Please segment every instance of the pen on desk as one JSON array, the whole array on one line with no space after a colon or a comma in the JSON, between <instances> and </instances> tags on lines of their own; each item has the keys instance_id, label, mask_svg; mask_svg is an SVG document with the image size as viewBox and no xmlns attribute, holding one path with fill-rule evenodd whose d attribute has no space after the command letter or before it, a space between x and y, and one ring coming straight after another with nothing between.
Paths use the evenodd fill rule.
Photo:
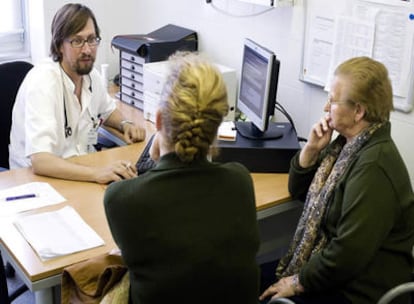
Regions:
<instances>
[{"instance_id":1,"label":"pen on desk","mask_svg":"<svg viewBox=\"0 0 414 304\"><path fill-rule=\"evenodd\" d=\"M18 200L23 199L32 198L36 197L36 194L30 193L32 194L27 194L14 196L6 197L5 200L8 201Z\"/></svg>"}]
</instances>

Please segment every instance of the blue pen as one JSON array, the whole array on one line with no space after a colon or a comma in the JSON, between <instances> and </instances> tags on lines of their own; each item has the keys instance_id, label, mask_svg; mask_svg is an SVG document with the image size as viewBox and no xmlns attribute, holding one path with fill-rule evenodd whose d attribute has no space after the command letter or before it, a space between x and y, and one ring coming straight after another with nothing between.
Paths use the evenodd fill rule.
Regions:
<instances>
[{"instance_id":1,"label":"blue pen","mask_svg":"<svg viewBox=\"0 0 414 304\"><path fill-rule=\"evenodd\" d=\"M36 197L36 194L32 194L34 193L30 194L27 194L15 196L8 197L7 196L5 200L8 201L18 200L23 199L32 198Z\"/></svg>"}]
</instances>

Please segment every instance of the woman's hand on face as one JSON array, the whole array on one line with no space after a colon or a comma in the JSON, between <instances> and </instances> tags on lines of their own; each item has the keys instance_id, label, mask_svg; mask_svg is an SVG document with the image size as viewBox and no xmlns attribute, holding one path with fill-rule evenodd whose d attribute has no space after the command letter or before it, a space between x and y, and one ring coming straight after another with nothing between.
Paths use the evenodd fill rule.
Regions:
<instances>
[{"instance_id":1,"label":"woman's hand on face","mask_svg":"<svg viewBox=\"0 0 414 304\"><path fill-rule=\"evenodd\" d=\"M308 139L308 143L316 150L320 151L328 145L331 139L333 132L333 130L329 125L330 118L329 115L325 115L327 116L321 118L320 121L313 125Z\"/></svg>"},{"instance_id":2,"label":"woman's hand on face","mask_svg":"<svg viewBox=\"0 0 414 304\"><path fill-rule=\"evenodd\" d=\"M311 166L316 163L320 152L324 148L328 145L332 138L333 130L329 125L330 118L328 114L327 116L321 118L318 122L314 124L311 130L309 135L308 140L303 149L301 150L299 162L301 167L306 168Z\"/></svg>"}]
</instances>

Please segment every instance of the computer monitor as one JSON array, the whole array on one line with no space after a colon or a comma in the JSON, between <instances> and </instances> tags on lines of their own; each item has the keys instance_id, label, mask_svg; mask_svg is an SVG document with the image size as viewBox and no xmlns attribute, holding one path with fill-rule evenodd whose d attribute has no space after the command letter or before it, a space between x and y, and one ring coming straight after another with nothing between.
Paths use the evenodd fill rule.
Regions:
<instances>
[{"instance_id":1,"label":"computer monitor","mask_svg":"<svg viewBox=\"0 0 414 304\"><path fill-rule=\"evenodd\" d=\"M252 139L275 139L283 136L283 131L279 130L274 126L270 126L269 120L273 116L275 108L280 63L273 52L249 39L245 39L240 83L239 88L239 94L237 104L238 109L245 114L249 122L236 122L236 129L241 136Z\"/></svg>"}]
</instances>

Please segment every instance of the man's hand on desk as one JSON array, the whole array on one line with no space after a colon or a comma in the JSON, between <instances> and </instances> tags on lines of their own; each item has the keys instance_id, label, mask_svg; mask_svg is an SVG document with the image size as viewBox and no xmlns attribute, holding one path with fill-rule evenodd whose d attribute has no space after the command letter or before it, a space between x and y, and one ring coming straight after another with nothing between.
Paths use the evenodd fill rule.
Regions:
<instances>
[{"instance_id":1,"label":"man's hand on desk","mask_svg":"<svg viewBox=\"0 0 414 304\"><path fill-rule=\"evenodd\" d=\"M119 161L109 166L101 168L96 168L95 178L96 182L102 184L106 184L115 181L120 181L120 180L133 178L137 176L137 173L134 165L133 167L130 162L123 161Z\"/></svg>"},{"instance_id":2,"label":"man's hand on desk","mask_svg":"<svg viewBox=\"0 0 414 304\"><path fill-rule=\"evenodd\" d=\"M122 129L124 141L128 144L130 144L136 142L142 141L145 139L146 135L146 130L133 124L132 122L127 122L122 124Z\"/></svg>"},{"instance_id":3,"label":"man's hand on desk","mask_svg":"<svg viewBox=\"0 0 414 304\"><path fill-rule=\"evenodd\" d=\"M33 171L35 174L70 180L85 181L91 181L103 184L107 184L114 181L118 181L124 179L129 179L137 176L135 166L132 166L130 161L122 160L118 160L106 166L94 166L94 162L90 163L91 162L76 163L76 157L73 162L71 159L64 159L50 153L40 152L41 153L36 153L31 156L32 166Z\"/></svg>"},{"instance_id":4,"label":"man's hand on desk","mask_svg":"<svg viewBox=\"0 0 414 304\"><path fill-rule=\"evenodd\" d=\"M135 125L134 122L125 119L125 118L119 109L115 109L107 119L104 123L105 126L114 128L115 129L123 134L123 140L128 144L144 140L146 136L146 132L145 128Z\"/></svg>"}]
</instances>

